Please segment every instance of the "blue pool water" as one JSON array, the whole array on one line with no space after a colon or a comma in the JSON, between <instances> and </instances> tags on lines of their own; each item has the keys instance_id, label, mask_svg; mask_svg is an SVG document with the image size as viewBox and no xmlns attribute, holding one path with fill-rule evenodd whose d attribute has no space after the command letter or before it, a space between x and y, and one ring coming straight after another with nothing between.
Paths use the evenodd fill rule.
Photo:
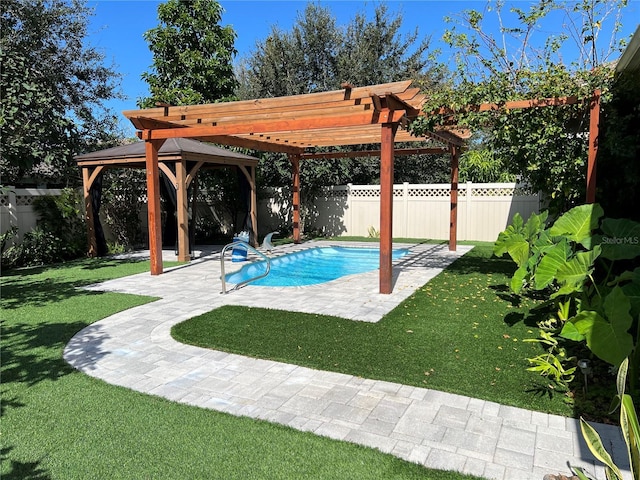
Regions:
<instances>
[{"instance_id":1,"label":"blue pool water","mask_svg":"<svg viewBox=\"0 0 640 480\"><path fill-rule=\"evenodd\" d=\"M251 282L250 285L273 286L300 286L324 283L348 275L362 273L374 270L379 268L379 248L334 247L318 247L273 258L269 275L261 279ZM226 275L225 280L229 283L236 284L261 274L266 270L266 261L260 261L245 265L239 271ZM409 249L394 249L392 253L393 260L400 258L408 253Z\"/></svg>"}]
</instances>

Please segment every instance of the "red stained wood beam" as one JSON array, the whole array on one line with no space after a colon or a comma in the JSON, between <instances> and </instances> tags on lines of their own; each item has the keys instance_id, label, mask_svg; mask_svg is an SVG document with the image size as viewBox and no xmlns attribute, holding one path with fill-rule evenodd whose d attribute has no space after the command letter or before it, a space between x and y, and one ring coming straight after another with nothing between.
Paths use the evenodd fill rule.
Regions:
<instances>
[{"instance_id":1,"label":"red stained wood beam","mask_svg":"<svg viewBox=\"0 0 640 480\"><path fill-rule=\"evenodd\" d=\"M381 131L381 150L380 189L380 257L379 290L380 294L391 294L393 289L392 247L393 203L393 192L394 172L393 168L394 158L394 140L398 125L393 123L383 123Z\"/></svg>"},{"instance_id":2,"label":"red stained wood beam","mask_svg":"<svg viewBox=\"0 0 640 480\"><path fill-rule=\"evenodd\" d=\"M145 140L146 167L147 193L148 217L149 241L151 271L151 275L158 275L163 273L162 252L161 220L159 175L158 151L164 142L164 140Z\"/></svg>"},{"instance_id":3,"label":"red stained wood beam","mask_svg":"<svg viewBox=\"0 0 640 480\"><path fill-rule=\"evenodd\" d=\"M177 237L178 245L178 261L185 262L190 261L189 230L188 205L187 192L187 170L186 162L183 158L182 160L175 162L176 174L176 201L177 213L178 233Z\"/></svg>"},{"instance_id":4,"label":"red stained wood beam","mask_svg":"<svg viewBox=\"0 0 640 480\"><path fill-rule=\"evenodd\" d=\"M590 105L589 147L588 154L587 176L586 203L590 204L596 202L596 162L598 147L600 107L600 99L601 91L595 89Z\"/></svg>"},{"instance_id":5,"label":"red stained wood beam","mask_svg":"<svg viewBox=\"0 0 640 480\"><path fill-rule=\"evenodd\" d=\"M537 107L556 106L575 104L582 100L575 96L568 96L566 97L559 97L536 99L513 101L508 101L501 104L493 103L485 103L477 105L471 105L463 107L459 109L453 109L445 107L441 108L430 113L435 114L453 115L461 113L489 111L505 109L520 109Z\"/></svg>"},{"instance_id":6,"label":"red stained wood beam","mask_svg":"<svg viewBox=\"0 0 640 480\"><path fill-rule=\"evenodd\" d=\"M317 129L359 126L400 121L404 115L405 111L386 111L378 112L369 110L361 113L355 113L347 115L314 117L310 118L289 119L249 122L233 122L210 125L195 126L184 128L168 128L153 130L145 130L139 134L139 138L155 140L181 137L186 138L198 138L225 135L235 135L277 132L285 139L287 132L301 131Z\"/></svg>"},{"instance_id":7,"label":"red stained wood beam","mask_svg":"<svg viewBox=\"0 0 640 480\"><path fill-rule=\"evenodd\" d=\"M457 217L458 195L458 184L459 166L460 148L455 145L451 145L451 180L450 203L450 221L449 244L449 251L457 251Z\"/></svg>"},{"instance_id":8,"label":"red stained wood beam","mask_svg":"<svg viewBox=\"0 0 640 480\"><path fill-rule=\"evenodd\" d=\"M365 151L333 152L314 153L302 154L300 158L304 160L311 159L327 159L350 158L379 157L381 154L381 150L369 150ZM442 147L424 148L418 148L394 149L394 157L401 156L432 154L443 154L449 152L449 149Z\"/></svg>"},{"instance_id":9,"label":"red stained wood beam","mask_svg":"<svg viewBox=\"0 0 640 480\"><path fill-rule=\"evenodd\" d=\"M292 214L293 228L293 235L294 243L300 243L301 239L300 224L300 159L299 155L290 155L290 159L292 166L292 188L293 192L292 199L292 206L293 210Z\"/></svg>"}]
</instances>

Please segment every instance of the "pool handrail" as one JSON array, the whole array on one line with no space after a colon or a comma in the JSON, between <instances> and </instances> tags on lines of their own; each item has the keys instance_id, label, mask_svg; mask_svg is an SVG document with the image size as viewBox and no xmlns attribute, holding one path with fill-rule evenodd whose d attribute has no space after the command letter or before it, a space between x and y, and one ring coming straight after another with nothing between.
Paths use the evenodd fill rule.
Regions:
<instances>
[{"instance_id":1,"label":"pool handrail","mask_svg":"<svg viewBox=\"0 0 640 480\"><path fill-rule=\"evenodd\" d=\"M235 240L235 241L224 246L221 252L220 260L221 266L221 273L222 293L224 294L228 293L226 289L225 268L224 262L225 254L228 249L239 245L249 250L262 257L266 262L266 268L265 272L259 275L235 284L232 290L237 289L253 281L266 277L270 273L271 260L268 256L256 249L248 243L241 240Z\"/></svg>"}]
</instances>

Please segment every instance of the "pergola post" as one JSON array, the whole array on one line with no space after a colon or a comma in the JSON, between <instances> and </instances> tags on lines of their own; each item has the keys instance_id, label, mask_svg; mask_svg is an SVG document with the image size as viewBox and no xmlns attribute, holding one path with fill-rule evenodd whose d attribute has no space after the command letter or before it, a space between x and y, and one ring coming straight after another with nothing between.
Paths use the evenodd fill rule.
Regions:
<instances>
[{"instance_id":1,"label":"pergola post","mask_svg":"<svg viewBox=\"0 0 640 480\"><path fill-rule=\"evenodd\" d=\"M598 89L594 91L593 96L590 102L590 115L588 159L587 174L586 203L590 204L596 202L596 159L598 148L599 122L600 110L600 99L601 91Z\"/></svg>"},{"instance_id":2,"label":"pergola post","mask_svg":"<svg viewBox=\"0 0 640 480\"><path fill-rule=\"evenodd\" d=\"M178 247L178 261L182 262L186 262L190 261L189 228L188 209L187 190L186 179L187 175L186 168L186 162L183 158L175 162L176 176L176 203L178 231L177 237Z\"/></svg>"},{"instance_id":3,"label":"pergola post","mask_svg":"<svg viewBox=\"0 0 640 480\"><path fill-rule=\"evenodd\" d=\"M258 238L257 213L257 195L256 172L256 167L252 166L249 167L250 171L251 200L250 211L250 216L253 236L254 242L254 247L257 247L259 245Z\"/></svg>"},{"instance_id":4,"label":"pergola post","mask_svg":"<svg viewBox=\"0 0 640 480\"><path fill-rule=\"evenodd\" d=\"M392 250L393 203L394 161L394 141L396 132L398 127L398 123L383 123L381 131L381 148L380 157L381 161L380 176L380 257L379 294L391 294L393 289Z\"/></svg>"},{"instance_id":5,"label":"pergola post","mask_svg":"<svg viewBox=\"0 0 640 480\"><path fill-rule=\"evenodd\" d=\"M449 251L457 251L457 217L458 195L459 158L460 154L460 148L453 144L450 145L451 165L451 178L450 201L450 218L449 241Z\"/></svg>"},{"instance_id":6,"label":"pergola post","mask_svg":"<svg viewBox=\"0 0 640 480\"><path fill-rule=\"evenodd\" d=\"M293 154L289 156L292 167L292 211L293 235L294 243L300 243L301 239L300 224L300 155L296 154Z\"/></svg>"},{"instance_id":7,"label":"pergola post","mask_svg":"<svg viewBox=\"0 0 640 480\"><path fill-rule=\"evenodd\" d=\"M88 252L88 257L97 257L97 242L95 230L94 215L92 198L90 192L91 184L89 168L82 167L84 203L85 205L85 217L87 228Z\"/></svg>"},{"instance_id":8,"label":"pergola post","mask_svg":"<svg viewBox=\"0 0 640 480\"><path fill-rule=\"evenodd\" d=\"M162 245L161 222L160 197L159 175L158 152L165 140L157 140L145 139L147 195L150 263L151 275L157 275L162 274L163 270L162 255Z\"/></svg>"}]
</instances>

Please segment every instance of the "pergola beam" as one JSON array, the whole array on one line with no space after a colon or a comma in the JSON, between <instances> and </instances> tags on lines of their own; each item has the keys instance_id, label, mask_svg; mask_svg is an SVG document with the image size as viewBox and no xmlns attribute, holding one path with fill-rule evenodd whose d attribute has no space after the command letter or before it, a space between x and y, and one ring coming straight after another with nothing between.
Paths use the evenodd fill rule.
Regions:
<instances>
[{"instance_id":1,"label":"pergola beam","mask_svg":"<svg viewBox=\"0 0 640 480\"><path fill-rule=\"evenodd\" d=\"M305 160L314 159L328 159L351 158L378 157L381 155L381 150L365 150L363 151L333 152L309 153L301 155L301 159ZM426 155L427 154L443 154L449 152L449 149L442 147L426 147L422 148L412 148L394 149L394 156Z\"/></svg>"}]
</instances>

